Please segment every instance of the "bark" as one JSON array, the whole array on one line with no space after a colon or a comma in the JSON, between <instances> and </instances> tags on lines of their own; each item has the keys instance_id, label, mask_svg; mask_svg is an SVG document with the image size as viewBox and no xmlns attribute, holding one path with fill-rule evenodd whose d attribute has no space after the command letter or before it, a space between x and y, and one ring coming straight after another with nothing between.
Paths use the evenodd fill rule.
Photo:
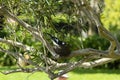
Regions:
<instances>
[{"instance_id":1,"label":"bark","mask_svg":"<svg viewBox=\"0 0 120 80\"><path fill-rule=\"evenodd\" d=\"M76 62L64 63L59 63L51 58L49 58L45 55L42 55L43 60L43 64L45 61L46 65L47 66L43 66L39 65L30 59L28 60L23 57L20 53L11 52L0 47L0 51L12 56L16 58L17 60L20 57L31 65L35 67L36 68L26 68L20 67L20 69L13 70L5 72L3 72L1 73L7 74L17 72L28 72L42 71L48 74L51 80L52 80L76 68L77 67L89 68L105 64L109 62L111 62L120 59L120 44L116 38L116 37L113 36L109 31L105 29L101 22L100 17L101 16L98 16L99 11L98 9L95 13L95 8L89 5L87 1L86 0L82 0L78 1L78 0L73 1L73 0L71 1L81 9L78 9L79 13L87 17L88 21L95 24L96 25L100 36L104 37L106 39L111 43L108 49L104 51L100 50L98 50L90 48L82 49L74 51L72 51L68 57L65 58L69 58L78 56L82 56L84 57L80 60ZM8 18L12 19L24 28L30 33L37 39L41 42L43 43L43 44L49 51L52 55L54 57L57 59L59 58L59 55L56 54L53 48L44 37L42 31L35 28L34 28L30 25L18 18L10 12L5 8L1 6L0 7L0 14L3 15ZM8 40L0 38L0 42L12 45L13 46L18 47L26 51L30 51L31 52L36 51L36 49L32 47L31 49L31 47L19 42L11 41L13 40ZM55 73L54 71L58 70L60 69L65 69L61 72ZM43 52L38 52L41 53ZM91 0L93 1L95 0ZM94 58L94 62L93 60Z\"/></svg>"}]
</instances>

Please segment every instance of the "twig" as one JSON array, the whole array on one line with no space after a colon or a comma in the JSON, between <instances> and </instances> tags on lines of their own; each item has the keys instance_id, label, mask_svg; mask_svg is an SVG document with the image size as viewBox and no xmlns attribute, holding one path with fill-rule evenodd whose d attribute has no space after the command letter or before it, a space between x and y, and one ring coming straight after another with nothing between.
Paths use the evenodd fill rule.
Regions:
<instances>
[{"instance_id":1,"label":"twig","mask_svg":"<svg viewBox=\"0 0 120 80\"><path fill-rule=\"evenodd\" d=\"M18 69L6 71L2 72L1 70L1 73L5 74L5 75L18 72L24 72L29 73L38 71L42 71L38 68L27 68L23 69Z\"/></svg>"},{"instance_id":2,"label":"twig","mask_svg":"<svg viewBox=\"0 0 120 80\"><path fill-rule=\"evenodd\" d=\"M23 21L19 19L14 15L7 10L3 7L0 6L0 13L7 17L12 19L17 22L23 27L27 30L37 39L42 42L51 53L52 54L54 58L58 58L60 56L56 54L51 45L47 42L46 41L43 37L44 36L40 33L43 33L34 28L30 25Z\"/></svg>"},{"instance_id":3,"label":"twig","mask_svg":"<svg viewBox=\"0 0 120 80\"><path fill-rule=\"evenodd\" d=\"M86 4L86 0L82 0L84 1L81 3L85 3L82 5L84 5L86 6L83 6L82 10L90 20L91 21L93 21L96 25L98 29L100 35L104 37L105 38L110 41L111 44L109 48L109 55L113 56L117 54L114 54L115 47L117 47L117 48L120 53L120 44L116 38L107 30L106 30L103 26L100 19L94 11L89 5L86 5Z\"/></svg>"},{"instance_id":4,"label":"twig","mask_svg":"<svg viewBox=\"0 0 120 80\"><path fill-rule=\"evenodd\" d=\"M7 40L0 38L0 42L12 45L18 47L19 47L25 50L26 51L34 51L34 49L33 48L23 44L22 43L10 40Z\"/></svg>"},{"instance_id":5,"label":"twig","mask_svg":"<svg viewBox=\"0 0 120 80\"><path fill-rule=\"evenodd\" d=\"M57 77L62 75L76 68L77 67L78 67L84 62L89 59L88 57L86 58L84 58L81 60L68 66L66 69L59 73L55 74L53 75L55 76L50 76L52 80L53 79L57 78Z\"/></svg>"}]
</instances>

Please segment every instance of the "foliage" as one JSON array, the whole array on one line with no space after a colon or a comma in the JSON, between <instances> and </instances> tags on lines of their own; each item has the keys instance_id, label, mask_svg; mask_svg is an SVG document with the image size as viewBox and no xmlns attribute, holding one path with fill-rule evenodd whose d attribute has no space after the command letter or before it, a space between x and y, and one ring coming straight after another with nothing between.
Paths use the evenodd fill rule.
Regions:
<instances>
[{"instance_id":1,"label":"foliage","mask_svg":"<svg viewBox=\"0 0 120 80\"><path fill-rule=\"evenodd\" d=\"M78 15L77 12L73 12L75 11L74 8L77 8L71 3L73 2L69 1L66 3L61 0L56 1L54 0L49 1L47 0L15 0L5 1L1 0L0 2L3 6L4 5L13 13L18 17L31 25L39 29L41 28L43 33L47 32L50 33L64 41L70 44L71 48L71 50L75 50L85 48L92 48L101 50L105 50L107 49L109 45L108 41L102 38L97 35L92 36L87 38L86 39L81 36L81 30L89 31L88 30L88 26L84 25L85 26L80 25L79 21L77 19ZM4 25L4 29L0 31L0 37L8 39L15 41L21 42L32 47L36 48L36 50L41 51L43 52L44 50L42 49L45 49L41 42L38 41L29 34L26 30L16 23L11 23L7 22L7 18L5 21L6 25ZM118 26L120 26L119 19L120 19L119 12L120 12L119 7L120 2L118 0L112 1L108 0L104 0L106 1L106 6L102 15L102 19L103 23L108 29L113 31L118 30L120 29ZM1 53L0 58L1 57L0 61L4 61L4 63L7 63L3 65L10 65L9 62L14 63L15 63L15 60L11 60L14 58L9 57L4 54ZM12 51L24 53L24 51L22 50L9 45L3 44L1 42L1 46ZM35 57L33 59L39 62L38 56L37 58L38 53L37 53L34 55L33 53L29 53ZM48 40L51 44L51 42L48 37L45 36ZM79 27L81 28L76 28L76 26ZM114 8L110 8L114 6ZM2 54L4 57L1 56Z\"/></svg>"},{"instance_id":2,"label":"foliage","mask_svg":"<svg viewBox=\"0 0 120 80\"><path fill-rule=\"evenodd\" d=\"M105 79L114 80L118 80L120 77L120 71L118 70L114 70L100 69L78 69L78 68L74 70L73 71L68 73L69 79L70 80L80 80L78 79L87 80L97 80L95 79L100 80L107 80ZM20 80L27 80L25 79L31 80L35 79L36 80L50 80L46 74L42 72L36 72L34 73L15 73L8 75L4 75L0 73L0 80L17 80L15 79ZM4 69L9 69L7 68L3 67L5 68L0 68L1 69L6 70Z\"/></svg>"},{"instance_id":3,"label":"foliage","mask_svg":"<svg viewBox=\"0 0 120 80\"><path fill-rule=\"evenodd\" d=\"M111 0L105 0L105 6L104 11L102 15L102 20L105 27L111 31L115 32L117 29L119 32L120 26L119 28L120 25L120 21L119 23L120 19L120 14L119 16L120 12L120 1L118 0L113 0L115 1Z\"/></svg>"},{"instance_id":4,"label":"foliage","mask_svg":"<svg viewBox=\"0 0 120 80\"><path fill-rule=\"evenodd\" d=\"M89 47L97 49L104 50L109 46L109 43L105 40L102 38L95 36L89 37L87 38L83 41L81 37L78 37L79 31L77 33L77 29L74 28L78 23L75 17L75 13L71 12L74 11L74 8L72 8L73 4L69 1L70 2L66 3L61 0L57 1L38 0L34 0L26 1L28 0L22 1L20 0L4 1L1 0L2 4L9 4L5 6L11 11L11 12L15 14L20 18L30 24L34 27L38 27L39 29L38 25L40 25L44 28L42 28L43 32L47 32L53 34L57 37L64 41L68 42L70 45L72 50L76 50L84 47L85 48ZM12 24L8 22L7 21L7 20L5 21L7 25L4 26L4 30L1 31L1 34L7 35L6 37L8 39L10 39L16 41L21 42L30 46L34 46L37 50L41 50L41 52L43 48L41 43L36 40L24 29L19 25L15 23ZM117 1L118 0L114 1L114 5L116 5L111 11L110 7L111 8L112 1L106 0L106 5L109 5L104 8L103 18L104 24L108 26L115 26L119 18L119 15L117 16L108 15L112 13L112 14L119 13L119 8L118 10L119 4L118 6L119 2ZM25 52L17 49L18 48L16 48L12 47L7 49L10 49L12 52L12 50L22 52L24 53ZM94 44L92 43L96 41L97 40L96 44ZM114 18L114 22L112 19L112 18ZM111 19L107 19L108 18L109 18ZM105 44L100 44L103 43ZM10 34L8 35L6 34ZM72 40L72 44L71 42ZM41 5L38 5L39 4ZM106 17L107 16L109 17ZM12 31L13 30L15 31ZM65 33L67 34L64 34Z\"/></svg>"},{"instance_id":5,"label":"foliage","mask_svg":"<svg viewBox=\"0 0 120 80\"><path fill-rule=\"evenodd\" d=\"M108 46L109 48L110 43L105 39L100 37L101 36L95 35L90 37L89 37L84 40L83 43L84 47L87 48L92 48L102 50L107 50ZM92 42L97 42L95 44Z\"/></svg>"},{"instance_id":6,"label":"foliage","mask_svg":"<svg viewBox=\"0 0 120 80\"><path fill-rule=\"evenodd\" d=\"M116 38L116 37L111 34L111 32L107 31L102 24L100 19L101 9L103 5L101 5L105 2L103 0L99 0L98 2L94 0L86 0L88 1L82 0L74 0L76 1L70 0L69 1L63 0L56 0L58 1L52 0L18 0L7 1L0 0L0 10L1 10L0 14L6 16L5 17L1 17L5 19L4 23L3 20L0 25L0 27L5 28L0 31L3 32L4 36L0 39L5 41L1 41L1 45L0 49L1 51L0 58L1 56L0 62L5 61L0 65L8 65L8 66L16 63L17 61L19 64L19 71L24 72L43 71L48 74L50 79L52 80L59 76L72 70L80 66L85 68L105 64L111 61L112 62L112 61L120 59L120 57L117 53L119 52L119 43ZM52 40L46 34L50 34L60 39L60 46L55 46L52 44ZM110 19L110 22L106 24L104 24L109 30L112 29L114 33L114 30L119 29L117 23L113 24L112 24ZM20 60L29 64L33 67L36 67L32 70L22 66L19 61ZM107 15L107 12L103 12L103 23ZM64 70L60 73L58 72L59 68ZM25 57L26 53L29 58L30 59L26 59ZM98 37L98 34L102 36L105 38ZM105 67L110 68L108 63ZM120 20L115 17L112 17L116 20ZM84 64L87 60L92 62L86 62L88 63ZM13 70L12 72L17 72L18 68L17 70ZM66 56L65 55L66 53L71 54ZM54 38L57 43L58 39ZM60 56L58 60L57 54ZM116 63L114 61L115 65L119 63L120 62ZM105 7L105 11L107 10L107 7ZM63 41L67 42L67 46L66 43L62 42ZM69 50L68 46L71 48L69 52ZM117 37L118 35L119 31L116 35ZM6 53L8 54L3 54L2 52ZM9 56L9 54L13 56L14 57ZM12 58L12 57L16 58L16 60ZM110 66L114 67L114 64ZM10 43L9 41L14 41ZM6 25L1 25L1 24L5 24ZM62 62L66 62L67 63L62 63ZM118 68L120 67L116 67L114 68ZM103 39L106 38L107 40ZM9 70L8 73L10 73ZM109 8L108 11L109 13ZM10 44L5 44L8 43Z\"/></svg>"},{"instance_id":7,"label":"foliage","mask_svg":"<svg viewBox=\"0 0 120 80\"><path fill-rule=\"evenodd\" d=\"M39 0L23 1L19 0L5 1L2 0L0 1L1 5L5 5L5 7L6 7L19 18L30 24L33 27L39 28L42 27L41 30L42 28L43 33L46 32L56 35L53 35L59 38L64 41L68 42L73 50L76 48L77 49L81 47L82 46L76 45L76 44L81 43L79 39L75 36L76 35L72 36L69 34L64 34L65 32L67 33L67 31L71 30L71 32L73 31L73 27L72 25L74 24L73 20L74 21L68 14L68 11L64 11L64 9L62 9L61 5L65 4L64 7L64 8L68 9L67 8L69 4L67 4L63 2L59 1L55 1ZM37 48L35 49L39 51L43 51L44 47L41 42L38 41L34 38L23 28L18 24L13 21L14 22L9 22L8 19L5 19L6 26L5 24L4 26L4 30L3 30L0 32L6 32L6 34L4 33L4 35L9 34L10 35L5 36L5 38L11 40L23 43L24 44L28 45L32 47ZM22 52L20 53L24 54L24 51L18 48L12 47L14 46L3 44L5 45L0 47L8 47L4 49L7 49L11 51L18 52ZM11 60L11 58L7 56L4 55L6 54L1 54L6 57L4 58L1 57L1 60L4 61L5 64L7 61L8 60L12 61L12 63L16 63L15 60ZM68 30L61 29L59 32L56 27L55 26L58 24L59 27L61 23L62 24L61 27L64 27ZM60 13L61 11L60 12L59 7L62 11L62 13ZM71 41L74 41L75 39L75 42L71 43ZM55 27L56 29L56 31L55 32ZM37 53L36 55L33 56L37 56ZM71 28L70 30L70 26L71 26ZM3 45L2 42L1 44ZM31 55L33 55L32 53ZM7 63L6 65L8 65Z\"/></svg>"}]
</instances>

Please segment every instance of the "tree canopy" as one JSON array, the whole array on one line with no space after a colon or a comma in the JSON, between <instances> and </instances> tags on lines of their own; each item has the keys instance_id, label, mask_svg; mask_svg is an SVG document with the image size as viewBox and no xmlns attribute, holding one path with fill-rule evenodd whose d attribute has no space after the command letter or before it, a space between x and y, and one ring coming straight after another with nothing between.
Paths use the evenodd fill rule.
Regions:
<instances>
[{"instance_id":1,"label":"tree canopy","mask_svg":"<svg viewBox=\"0 0 120 80\"><path fill-rule=\"evenodd\" d=\"M1 73L7 74L15 72L25 72L42 71L48 74L51 80L55 79L59 76L64 74L78 67L88 68L93 67L100 65L120 59L120 45L118 40L117 37L112 34L109 30L114 29L119 29L119 22L115 22L119 20L117 17L119 10L117 6L115 9L116 12L111 13L110 7L105 7L107 4L103 1L105 0L0 0L0 45L1 43L0 50L0 56L6 56L6 58L2 58L2 60L6 59L10 59L8 61L9 66L12 62L18 64L19 68L19 69L3 72ZM51 36L55 37L56 42L58 42L58 38L61 41L59 42L60 46L53 46L52 42L50 37ZM29 67L25 67L19 63L19 60L21 60L32 66ZM117 0L112 4L113 1L107 0L105 1L113 5L117 4ZM94 37L96 35L101 37L98 38ZM92 38L88 36L92 36L94 38L91 42ZM63 70L63 71L59 73L58 70ZM111 14L116 14L116 16L112 16ZM99 41L104 40L104 43ZM103 45L100 48L101 43ZM5 63L2 64L6 64L7 60ZM112 17L114 21L111 19ZM106 16L107 14L107 17L103 17ZM57 47L57 50L55 50L56 48ZM110 20L107 19L110 18ZM68 48L69 45L69 50ZM57 54L60 53L62 54Z\"/></svg>"}]
</instances>

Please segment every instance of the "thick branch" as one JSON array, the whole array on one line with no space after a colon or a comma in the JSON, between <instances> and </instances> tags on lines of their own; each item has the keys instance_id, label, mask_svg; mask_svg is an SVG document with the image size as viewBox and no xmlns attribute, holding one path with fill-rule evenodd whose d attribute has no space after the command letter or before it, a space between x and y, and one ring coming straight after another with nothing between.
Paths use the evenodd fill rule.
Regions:
<instances>
[{"instance_id":1,"label":"thick branch","mask_svg":"<svg viewBox=\"0 0 120 80\"><path fill-rule=\"evenodd\" d=\"M79 67L87 68L91 68L94 67L108 63L114 61L118 59L110 58L102 58L94 61L93 61L81 63L83 64Z\"/></svg>"},{"instance_id":2,"label":"thick branch","mask_svg":"<svg viewBox=\"0 0 120 80\"><path fill-rule=\"evenodd\" d=\"M85 48L87 49L83 49L74 51L71 52L70 57L74 57L72 56L76 57L74 56L80 56L91 55L95 56L93 55L100 57L108 57L108 52L106 51L102 51L90 48Z\"/></svg>"},{"instance_id":3,"label":"thick branch","mask_svg":"<svg viewBox=\"0 0 120 80\"><path fill-rule=\"evenodd\" d=\"M44 39L42 34L41 33L43 32L41 32L36 29L32 27L30 27L32 26L19 19L14 15L4 8L0 6L0 14L1 14L8 17L9 18L10 18L17 22L23 27L30 32L33 36L44 44L51 53L52 54L54 58L58 58L60 56L58 55L57 55L50 44Z\"/></svg>"},{"instance_id":4,"label":"thick branch","mask_svg":"<svg viewBox=\"0 0 120 80\"><path fill-rule=\"evenodd\" d=\"M83 5L82 3L83 7L82 10L90 20L91 21L92 21L96 24L100 35L104 37L105 38L110 41L111 44L109 48L109 53L111 56L115 55L114 52L116 46L117 48L120 53L120 44L116 38L107 30L104 28L99 17L94 11L86 2L86 0L84 0L82 1Z\"/></svg>"},{"instance_id":5,"label":"thick branch","mask_svg":"<svg viewBox=\"0 0 120 80\"><path fill-rule=\"evenodd\" d=\"M99 34L105 38L110 41L111 44L109 48L109 51L103 51L87 48L88 49L83 49L71 52L70 56L68 57L83 56L87 56L86 58L82 58L81 60L77 62L67 63L58 63L53 60L48 58L45 56L46 61L48 61L47 63L51 64L52 62L52 67L51 65L49 69L46 69L46 66L45 68L38 65L31 60L27 60L28 63L36 67L38 69L31 70L33 69L29 70L28 69L28 72L37 71L35 70L40 70L45 72L50 75L50 78L53 79L70 71L71 70L75 69L77 67L82 67L87 68L94 67L100 65L116 60L120 59L120 55L118 55L116 54L118 53L120 54L120 46L118 40L108 31L104 28L101 22L99 17L89 5L86 0L80 0L82 1L78 1L82 4L77 3L82 6L80 7L82 8L80 8L83 13L85 13L85 15L89 18L91 22L96 24L97 28L98 28ZM37 39L43 43L52 54L54 57L58 56L53 49L49 43L44 39L44 34L43 36L42 31L38 31L36 28L30 27L32 26L19 19L14 15L4 8L2 7L0 7L0 14L4 14L3 15L8 17L19 23L19 24L27 30ZM31 48L20 43L9 40L4 40L0 38L0 42L8 43L15 46L19 47L24 48L27 50L30 50ZM18 57L22 57L23 61L24 59L24 57L20 56L18 53L16 54L12 52L5 50L1 48L0 47L0 51L4 52L17 58ZM51 70L55 70L59 68L63 67L62 68L64 67L65 69L63 72L55 74L52 72L51 71ZM97 57L98 60L88 62L86 62L92 58L93 60L94 58L94 56L101 58L103 59L98 59ZM23 71L24 72L24 69L19 69L15 71L6 72L6 74L9 73L18 72ZM118 52L116 52L115 49L117 46ZM27 72L27 71L26 69L25 72Z\"/></svg>"},{"instance_id":6,"label":"thick branch","mask_svg":"<svg viewBox=\"0 0 120 80\"><path fill-rule=\"evenodd\" d=\"M94 67L108 63L119 59L111 58L102 58L97 60L86 62L84 62L77 67L86 68L90 68ZM55 69L65 69L69 67L69 66L74 64L78 62L74 62L72 63L56 63L56 65L49 67L54 70Z\"/></svg>"},{"instance_id":7,"label":"thick branch","mask_svg":"<svg viewBox=\"0 0 120 80\"><path fill-rule=\"evenodd\" d=\"M115 60L116 60L118 59L108 58L101 58L103 59L94 60L96 61L85 62L85 60L81 60L77 62L71 63L61 63L54 66L54 68L60 68L61 67L65 69L66 70L64 70L60 73L58 73L51 77L56 78L57 78L57 77L62 75L70 71L71 70L75 69L76 67L89 68L94 67L105 64L111 62Z\"/></svg>"},{"instance_id":8,"label":"thick branch","mask_svg":"<svg viewBox=\"0 0 120 80\"><path fill-rule=\"evenodd\" d=\"M72 51L69 57L83 56L87 56L91 55L92 60L93 59L94 59L98 58L96 59L101 58L113 58L120 59L120 56L118 50L114 50L114 53L113 51L114 55L110 56L112 55L109 55L109 51L103 51L90 48L85 48L87 49L75 50L77 51Z\"/></svg>"}]
</instances>

